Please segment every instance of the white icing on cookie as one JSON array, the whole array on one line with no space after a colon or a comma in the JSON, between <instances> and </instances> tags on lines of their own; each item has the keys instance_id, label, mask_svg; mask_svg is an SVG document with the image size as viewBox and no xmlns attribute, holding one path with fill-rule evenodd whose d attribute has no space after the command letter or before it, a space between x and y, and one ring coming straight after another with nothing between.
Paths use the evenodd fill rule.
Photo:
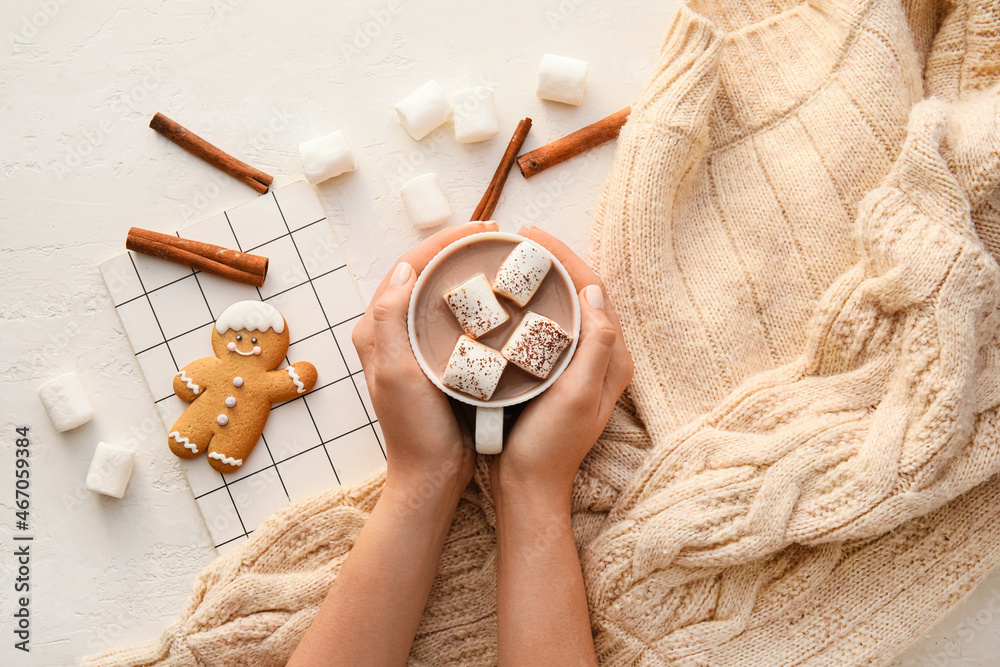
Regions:
<instances>
[{"instance_id":1,"label":"white icing on cookie","mask_svg":"<svg viewBox=\"0 0 1000 667\"><path fill-rule=\"evenodd\" d=\"M236 401L235 397L230 396L225 399L225 405L230 408L234 407L236 405Z\"/></svg>"},{"instance_id":2,"label":"white icing on cookie","mask_svg":"<svg viewBox=\"0 0 1000 667\"><path fill-rule=\"evenodd\" d=\"M191 443L189 439L185 437L180 436L179 432L176 431L169 433L169 437L173 437L178 444L182 444L188 449L197 455L198 451L197 446L193 443Z\"/></svg>"},{"instance_id":3,"label":"white icing on cookie","mask_svg":"<svg viewBox=\"0 0 1000 667\"><path fill-rule=\"evenodd\" d=\"M185 371L181 370L177 374L192 392L196 395L200 393L200 387L189 378L186 375Z\"/></svg>"},{"instance_id":4,"label":"white icing on cookie","mask_svg":"<svg viewBox=\"0 0 1000 667\"><path fill-rule=\"evenodd\" d=\"M243 461L242 459L236 459L222 455L217 452L210 452L208 455L209 457L220 461L228 465L233 466L238 466L242 465Z\"/></svg>"},{"instance_id":5,"label":"white icing on cookie","mask_svg":"<svg viewBox=\"0 0 1000 667\"><path fill-rule=\"evenodd\" d=\"M270 329L279 334L284 331L284 320L280 313L272 306L260 301L252 301L248 300L235 303L227 308L216 321L216 330L220 335L232 330L236 331L243 330L264 332Z\"/></svg>"},{"instance_id":6,"label":"white icing on cookie","mask_svg":"<svg viewBox=\"0 0 1000 667\"><path fill-rule=\"evenodd\" d=\"M217 422L218 424L223 426L227 424L228 422L228 418L225 414L220 414L217 418Z\"/></svg>"},{"instance_id":7,"label":"white icing on cookie","mask_svg":"<svg viewBox=\"0 0 1000 667\"><path fill-rule=\"evenodd\" d=\"M242 387L244 383L243 377L237 376L233 379L233 385L236 387Z\"/></svg>"},{"instance_id":8,"label":"white icing on cookie","mask_svg":"<svg viewBox=\"0 0 1000 667\"><path fill-rule=\"evenodd\" d=\"M292 366L287 366L286 369L290 377L297 388L297 393L303 393L305 390L304 384L301 381L299 376L295 370Z\"/></svg>"}]
</instances>

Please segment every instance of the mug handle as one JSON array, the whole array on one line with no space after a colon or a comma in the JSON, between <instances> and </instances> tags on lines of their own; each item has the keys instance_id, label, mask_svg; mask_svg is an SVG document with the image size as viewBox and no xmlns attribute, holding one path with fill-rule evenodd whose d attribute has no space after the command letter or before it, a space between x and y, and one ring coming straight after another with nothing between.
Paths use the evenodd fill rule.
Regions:
<instances>
[{"instance_id":1,"label":"mug handle","mask_svg":"<svg viewBox=\"0 0 1000 667\"><path fill-rule=\"evenodd\" d=\"M503 441L503 407L481 407L476 408L475 433L475 441L476 451L481 454L501 454Z\"/></svg>"}]
</instances>

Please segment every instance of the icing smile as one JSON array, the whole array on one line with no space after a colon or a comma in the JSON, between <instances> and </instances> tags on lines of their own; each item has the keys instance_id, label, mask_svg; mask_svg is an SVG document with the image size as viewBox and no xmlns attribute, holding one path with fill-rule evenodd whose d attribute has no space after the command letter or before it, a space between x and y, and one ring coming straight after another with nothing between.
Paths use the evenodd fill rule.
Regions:
<instances>
[{"instance_id":1,"label":"icing smile","mask_svg":"<svg viewBox=\"0 0 1000 667\"><path fill-rule=\"evenodd\" d=\"M251 352L244 352L238 349L236 342L230 342L227 346L230 352L235 352L243 356L260 355L262 351L259 346L254 346Z\"/></svg>"}]
</instances>

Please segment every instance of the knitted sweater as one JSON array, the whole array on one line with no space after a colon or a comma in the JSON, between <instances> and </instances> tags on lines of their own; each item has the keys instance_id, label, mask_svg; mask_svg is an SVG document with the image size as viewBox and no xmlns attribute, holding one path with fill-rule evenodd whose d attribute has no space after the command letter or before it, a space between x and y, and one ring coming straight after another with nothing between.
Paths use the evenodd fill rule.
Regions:
<instances>
[{"instance_id":1,"label":"knitted sweater","mask_svg":"<svg viewBox=\"0 0 1000 667\"><path fill-rule=\"evenodd\" d=\"M1000 9L985 2L730 0L678 7L650 83L625 126L596 214L591 257L618 309L636 370L633 382L576 478L573 513L599 659L608 665L840 665L885 663L960 600L1000 559L1000 339L1000 196L1000 92ZM384 478L379 475L358 488L323 492L280 510L243 545L206 568L180 616L154 641L90 657L84 665L280 665L286 661L313 617L377 499ZM460 505L411 654L411 664L490 664L496 661L494 513L483 460Z\"/></svg>"}]
</instances>

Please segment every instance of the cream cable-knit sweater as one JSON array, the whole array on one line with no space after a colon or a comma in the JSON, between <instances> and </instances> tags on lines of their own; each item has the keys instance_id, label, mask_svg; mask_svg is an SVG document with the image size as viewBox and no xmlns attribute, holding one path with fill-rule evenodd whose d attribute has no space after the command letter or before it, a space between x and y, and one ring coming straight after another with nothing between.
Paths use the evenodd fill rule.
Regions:
<instances>
[{"instance_id":1,"label":"cream cable-knit sweater","mask_svg":"<svg viewBox=\"0 0 1000 667\"><path fill-rule=\"evenodd\" d=\"M730 1L679 7L649 85L624 128L596 216L592 258L616 303L636 366L635 380L579 474L572 503L598 653L604 665L839 665L884 663L946 612L1000 560L1000 268L994 258L1000 250L1000 93L1000 7L984 2L813 1L808 3ZM239 550L220 558L200 576L185 608L158 640L89 658L85 665L283 665L311 620L379 495L381 476L354 490L321 493L279 511ZM460 506L411 656L413 664L490 664L496 660L494 515L483 464Z\"/></svg>"}]
</instances>

